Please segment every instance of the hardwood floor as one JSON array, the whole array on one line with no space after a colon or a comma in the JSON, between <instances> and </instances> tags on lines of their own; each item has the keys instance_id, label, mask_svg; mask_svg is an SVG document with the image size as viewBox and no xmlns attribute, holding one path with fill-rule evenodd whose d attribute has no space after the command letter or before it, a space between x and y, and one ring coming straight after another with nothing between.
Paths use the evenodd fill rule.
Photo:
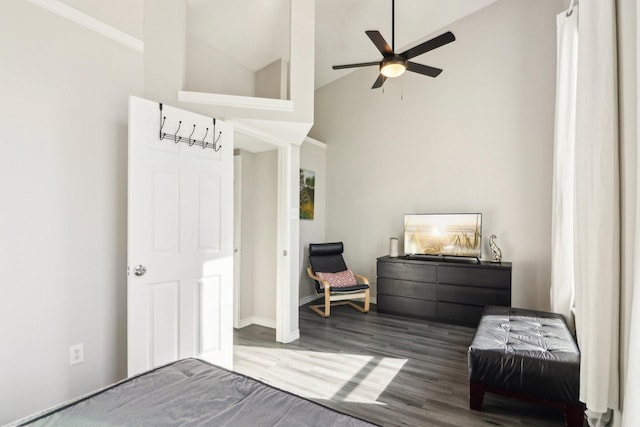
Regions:
<instances>
[{"instance_id":1,"label":"hardwood floor","mask_svg":"<svg viewBox=\"0 0 640 427\"><path fill-rule=\"evenodd\" d=\"M300 307L300 339L290 344L275 343L275 330L254 325L235 331L234 342L234 369L277 387L308 398L345 413L385 426L440 426L444 427L507 426L535 426L539 427L564 426L564 416L559 410L490 394L486 394L482 413L470 410L468 401L467 350L474 333L473 328L409 319L376 313L374 304L368 314L363 314L347 306L333 307L331 317L325 320L306 307Z\"/></svg>"}]
</instances>

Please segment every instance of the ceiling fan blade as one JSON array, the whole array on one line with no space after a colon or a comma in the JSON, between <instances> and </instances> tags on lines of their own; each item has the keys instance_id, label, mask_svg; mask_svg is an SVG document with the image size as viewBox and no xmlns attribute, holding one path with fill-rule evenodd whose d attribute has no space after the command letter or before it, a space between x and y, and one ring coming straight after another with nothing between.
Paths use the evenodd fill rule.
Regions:
<instances>
[{"instance_id":1,"label":"ceiling fan blade","mask_svg":"<svg viewBox=\"0 0 640 427\"><path fill-rule=\"evenodd\" d=\"M376 80L371 88L371 89L375 89L381 87L384 83L386 79L386 78L384 75L380 74Z\"/></svg>"},{"instance_id":2,"label":"ceiling fan blade","mask_svg":"<svg viewBox=\"0 0 640 427\"><path fill-rule=\"evenodd\" d=\"M454 41L455 41L455 37L452 32L447 32L443 34L409 49L399 55L407 59L410 59Z\"/></svg>"},{"instance_id":3,"label":"ceiling fan blade","mask_svg":"<svg viewBox=\"0 0 640 427\"><path fill-rule=\"evenodd\" d=\"M384 57L394 54L390 46L385 40L379 31L375 30L364 31Z\"/></svg>"},{"instance_id":4,"label":"ceiling fan blade","mask_svg":"<svg viewBox=\"0 0 640 427\"><path fill-rule=\"evenodd\" d=\"M432 77L436 77L444 70L437 68L428 66L409 61L407 64L407 70Z\"/></svg>"},{"instance_id":5,"label":"ceiling fan blade","mask_svg":"<svg viewBox=\"0 0 640 427\"><path fill-rule=\"evenodd\" d=\"M335 70L340 69L363 67L368 66L379 65L380 63L379 61L375 61L373 62L359 63L340 65L335 65L331 68Z\"/></svg>"}]
</instances>

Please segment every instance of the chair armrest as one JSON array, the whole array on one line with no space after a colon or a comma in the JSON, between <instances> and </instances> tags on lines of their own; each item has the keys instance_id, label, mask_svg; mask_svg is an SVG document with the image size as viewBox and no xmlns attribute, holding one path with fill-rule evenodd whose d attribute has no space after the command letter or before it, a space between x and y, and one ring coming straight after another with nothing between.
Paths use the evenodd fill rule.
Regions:
<instances>
[{"instance_id":1,"label":"chair armrest","mask_svg":"<svg viewBox=\"0 0 640 427\"><path fill-rule=\"evenodd\" d=\"M321 286L325 289L330 289L329 281L322 279L314 274L310 267L307 267L307 272L310 278L317 281L323 285Z\"/></svg>"},{"instance_id":2,"label":"chair armrest","mask_svg":"<svg viewBox=\"0 0 640 427\"><path fill-rule=\"evenodd\" d=\"M358 279L362 280L363 284L369 285L369 282L367 277L361 275L355 274L354 273L354 277L357 279Z\"/></svg>"}]
</instances>

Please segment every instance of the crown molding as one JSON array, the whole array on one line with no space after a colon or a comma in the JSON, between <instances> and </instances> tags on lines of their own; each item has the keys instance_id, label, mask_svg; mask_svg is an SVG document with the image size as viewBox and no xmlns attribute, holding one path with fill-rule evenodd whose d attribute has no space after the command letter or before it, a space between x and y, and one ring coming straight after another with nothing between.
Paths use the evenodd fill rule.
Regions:
<instances>
[{"instance_id":1,"label":"crown molding","mask_svg":"<svg viewBox=\"0 0 640 427\"><path fill-rule=\"evenodd\" d=\"M82 26L113 40L141 53L144 51L144 43L143 41L128 34L87 14L69 6L58 0L28 0L32 3Z\"/></svg>"}]
</instances>

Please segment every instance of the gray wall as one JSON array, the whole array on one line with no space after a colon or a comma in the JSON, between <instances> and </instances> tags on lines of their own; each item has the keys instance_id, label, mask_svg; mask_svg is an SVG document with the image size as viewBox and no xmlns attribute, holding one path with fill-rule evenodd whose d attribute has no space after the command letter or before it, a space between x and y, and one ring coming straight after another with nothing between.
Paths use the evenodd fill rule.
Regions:
<instances>
[{"instance_id":1,"label":"gray wall","mask_svg":"<svg viewBox=\"0 0 640 427\"><path fill-rule=\"evenodd\" d=\"M126 246L127 188L127 120L129 95L143 95L143 58L142 54L24 0L3 1L0 16L0 117L0 271L2 275L0 305L0 425L126 377ZM83 1L86 12L141 38L143 0L109 2ZM69 367L69 345L84 342L85 363Z\"/></svg>"},{"instance_id":2,"label":"gray wall","mask_svg":"<svg viewBox=\"0 0 640 427\"><path fill-rule=\"evenodd\" d=\"M385 84L384 91L369 89L378 74L374 67L359 70L316 91L315 123L310 136L327 143L327 240L343 240L350 268L375 280L375 258L389 253L389 237L402 237L403 214L430 212L483 212L484 258L488 258L487 237L495 233L505 261L513 262L513 305L544 309L549 307L552 160L555 98L556 14L567 7L567 1L548 0L535 2L502 0L447 27L458 38L455 42L416 58L416 62L444 68L443 74L434 79L410 73Z\"/></svg>"},{"instance_id":3,"label":"gray wall","mask_svg":"<svg viewBox=\"0 0 640 427\"><path fill-rule=\"evenodd\" d=\"M193 35L187 33L186 51L185 90L189 91L204 92L244 96L253 96L255 88L255 73L227 57L214 47ZM187 25L189 25L190 14L188 14Z\"/></svg>"},{"instance_id":4,"label":"gray wall","mask_svg":"<svg viewBox=\"0 0 640 427\"><path fill-rule=\"evenodd\" d=\"M277 203L277 150L255 153L239 150L242 164L241 191L242 206L241 210L242 248L241 261L240 314L239 318L241 327L254 323L275 328L276 312L276 297Z\"/></svg>"},{"instance_id":5,"label":"gray wall","mask_svg":"<svg viewBox=\"0 0 640 427\"><path fill-rule=\"evenodd\" d=\"M308 247L309 243L321 243L326 242L325 238L326 218L326 200L327 196L326 179L326 160L327 150L325 144L316 144L306 141L302 145L300 151L300 168L315 171L314 220L300 220L300 247L299 251L300 255L300 280L299 299L304 303L315 298L315 292L314 283L308 276L306 270L308 263Z\"/></svg>"},{"instance_id":6,"label":"gray wall","mask_svg":"<svg viewBox=\"0 0 640 427\"><path fill-rule=\"evenodd\" d=\"M288 83L287 69L288 65L287 61L282 59L278 59L259 70L255 74L255 96L257 97L281 99L288 99L287 89Z\"/></svg>"}]
</instances>

